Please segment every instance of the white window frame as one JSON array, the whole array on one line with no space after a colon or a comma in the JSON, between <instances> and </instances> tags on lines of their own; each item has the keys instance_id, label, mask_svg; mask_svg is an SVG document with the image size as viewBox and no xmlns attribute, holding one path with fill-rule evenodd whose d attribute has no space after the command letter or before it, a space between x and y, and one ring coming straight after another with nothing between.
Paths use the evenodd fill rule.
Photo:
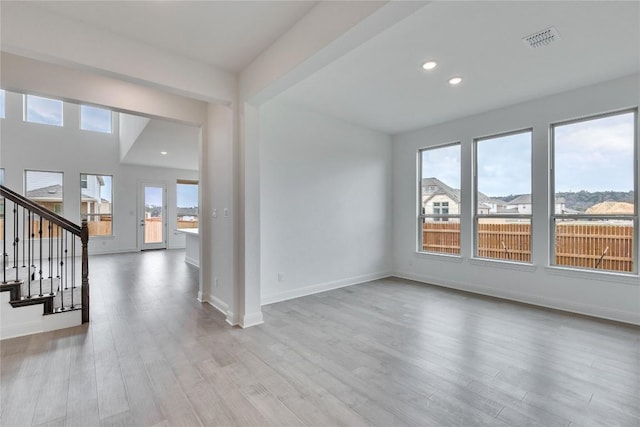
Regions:
<instances>
[{"instance_id":1,"label":"white window frame","mask_svg":"<svg viewBox=\"0 0 640 427\"><path fill-rule=\"evenodd\" d=\"M113 237L114 233L114 211L113 198L114 190L113 192L114 179L113 175L92 173L84 173L84 172L80 174L80 195L79 193L80 201L80 207L79 211L81 220L85 218L89 221L89 217L94 216L111 215L111 234L90 234L89 238ZM111 194L110 211L108 214L102 213L82 213L82 190L87 188L82 186L82 176L88 177L84 182L88 182L88 178L90 176L111 177Z\"/></svg>"},{"instance_id":2,"label":"white window frame","mask_svg":"<svg viewBox=\"0 0 640 427\"><path fill-rule=\"evenodd\" d=\"M423 250L423 223L429 218L439 222L450 222L451 219L456 219L461 226L461 207L458 208L458 214L434 214L425 214L422 204L422 185L423 173L422 169L423 165L423 152L445 148L454 146L458 146L460 153L460 164L462 169L462 143L459 141L435 146L422 148L418 150L417 187L417 222L416 226L417 246L417 252L423 254L454 257L461 257L462 251L462 239L460 238L461 247L458 254L452 254L443 252L427 251ZM461 180L462 181L462 173Z\"/></svg>"},{"instance_id":3,"label":"white window frame","mask_svg":"<svg viewBox=\"0 0 640 427\"><path fill-rule=\"evenodd\" d=\"M62 198L60 204L61 206L58 212L56 209L55 204L51 210L51 211L61 216L64 216L65 200L64 172L60 171L43 170L33 169L24 169L24 196L35 203L39 205L41 204L36 200L29 198L27 194L28 194L27 186L28 182L27 176L29 172L38 172L49 173L60 174L62 178Z\"/></svg>"},{"instance_id":4,"label":"white window frame","mask_svg":"<svg viewBox=\"0 0 640 427\"><path fill-rule=\"evenodd\" d=\"M0 109L2 113L1 115L0 113L0 118L2 119L6 118L6 91L1 89L0 88L0 92L1 96L0 95L1 103Z\"/></svg>"},{"instance_id":5,"label":"white window frame","mask_svg":"<svg viewBox=\"0 0 640 427\"><path fill-rule=\"evenodd\" d=\"M478 144L483 141L527 133L531 136L530 140L531 148L530 169L531 173L530 180L530 190L532 206L533 206L533 128L527 128L518 130L495 134L474 139L473 144L473 217L474 246L473 256L478 259L495 261L500 262L510 262L529 265L533 263L533 221L532 214L482 214L478 213L479 209L478 166ZM479 254L479 224L482 219L501 219L528 220L530 227L530 261L525 261L498 258L482 257ZM508 248L504 250L508 252Z\"/></svg>"},{"instance_id":6,"label":"white window frame","mask_svg":"<svg viewBox=\"0 0 640 427\"><path fill-rule=\"evenodd\" d=\"M60 127L64 127L64 102L60 100L36 95L23 94L23 121L30 123L49 126ZM34 98L39 98L54 101L60 104L60 123L58 124L35 121L28 119L28 107L29 99L33 97Z\"/></svg>"},{"instance_id":7,"label":"white window frame","mask_svg":"<svg viewBox=\"0 0 640 427\"><path fill-rule=\"evenodd\" d=\"M79 104L79 123L80 129L84 131L91 132L106 134L113 134L114 127L113 122L113 111L107 108L92 106L93 105ZM91 108L96 109L107 111L109 112L109 131L101 131L92 129L88 129L83 126L84 122L83 121L83 107Z\"/></svg>"},{"instance_id":8,"label":"white window frame","mask_svg":"<svg viewBox=\"0 0 640 427\"><path fill-rule=\"evenodd\" d=\"M638 193L639 165L638 157L639 153L638 128L638 108L631 108L582 117L570 120L552 123L550 127L549 154L550 167L549 186L550 191L549 226L550 239L549 244L549 263L550 267L567 270L628 275L638 275L639 244L638 240L639 234L638 228L639 222L639 197ZM619 214L615 215L569 214L556 214L555 209L555 129L560 126L600 119L629 113L633 113L634 117L633 165L634 173L633 183L634 187L634 215ZM556 264L556 222L558 220L627 220L633 222L633 238L632 253L633 271L628 272L573 266L568 266Z\"/></svg>"}]
</instances>

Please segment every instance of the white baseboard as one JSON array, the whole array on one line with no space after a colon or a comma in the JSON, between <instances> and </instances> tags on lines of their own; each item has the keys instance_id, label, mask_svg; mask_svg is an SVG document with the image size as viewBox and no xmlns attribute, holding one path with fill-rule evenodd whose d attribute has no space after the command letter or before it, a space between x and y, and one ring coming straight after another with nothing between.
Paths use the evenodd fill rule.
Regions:
<instances>
[{"instance_id":1,"label":"white baseboard","mask_svg":"<svg viewBox=\"0 0 640 427\"><path fill-rule=\"evenodd\" d=\"M343 279L307 286L279 293L276 293L262 296L261 301L262 305L266 305L287 300L340 288L380 279L391 276L392 272L379 272Z\"/></svg>"},{"instance_id":2,"label":"white baseboard","mask_svg":"<svg viewBox=\"0 0 640 427\"><path fill-rule=\"evenodd\" d=\"M199 264L198 260L195 259L191 257L187 256L185 256L185 262L189 264L195 266L193 267L199 268Z\"/></svg>"},{"instance_id":3,"label":"white baseboard","mask_svg":"<svg viewBox=\"0 0 640 427\"><path fill-rule=\"evenodd\" d=\"M223 301L220 299L212 295L209 295L207 301L207 302L223 314L227 315L226 314L228 310L228 304Z\"/></svg>"},{"instance_id":4,"label":"white baseboard","mask_svg":"<svg viewBox=\"0 0 640 427\"><path fill-rule=\"evenodd\" d=\"M1 334L0 339L6 339L29 335L43 332L43 323L41 318L40 320L22 323L14 325L4 326L1 329ZM39 315L42 316L42 313Z\"/></svg>"},{"instance_id":5,"label":"white baseboard","mask_svg":"<svg viewBox=\"0 0 640 427\"><path fill-rule=\"evenodd\" d=\"M440 278L432 278L408 272L396 272L393 276L400 278L417 281L422 283L474 293L538 306L563 311L621 322L636 325L640 325L640 314L635 312L631 312L615 309L576 302L565 301L561 301L536 295L526 294L509 290L497 290L473 284L447 280Z\"/></svg>"},{"instance_id":6,"label":"white baseboard","mask_svg":"<svg viewBox=\"0 0 640 427\"><path fill-rule=\"evenodd\" d=\"M228 311L224 314L226 314L226 321L229 325L234 326L239 325L240 321L239 320L239 316L237 316L234 312L230 311Z\"/></svg>"},{"instance_id":7,"label":"white baseboard","mask_svg":"<svg viewBox=\"0 0 640 427\"><path fill-rule=\"evenodd\" d=\"M44 316L43 323L43 329L45 332L77 326L82 325L82 310L76 310Z\"/></svg>"},{"instance_id":8,"label":"white baseboard","mask_svg":"<svg viewBox=\"0 0 640 427\"><path fill-rule=\"evenodd\" d=\"M239 322L239 326L244 329L253 326L259 325L264 323L262 311L257 312L251 313L243 315Z\"/></svg>"}]
</instances>

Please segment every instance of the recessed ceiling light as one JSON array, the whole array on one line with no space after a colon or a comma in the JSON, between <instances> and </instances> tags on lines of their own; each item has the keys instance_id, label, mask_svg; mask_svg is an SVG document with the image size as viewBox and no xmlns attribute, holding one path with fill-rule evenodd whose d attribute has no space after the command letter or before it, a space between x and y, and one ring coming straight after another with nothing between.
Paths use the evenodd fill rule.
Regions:
<instances>
[{"instance_id":1,"label":"recessed ceiling light","mask_svg":"<svg viewBox=\"0 0 640 427\"><path fill-rule=\"evenodd\" d=\"M453 77L448 80L448 81L450 85L457 85L462 82L462 77Z\"/></svg>"},{"instance_id":2,"label":"recessed ceiling light","mask_svg":"<svg viewBox=\"0 0 640 427\"><path fill-rule=\"evenodd\" d=\"M430 70L434 69L437 65L437 62L432 60L425 62L422 66L422 68L426 70Z\"/></svg>"},{"instance_id":3,"label":"recessed ceiling light","mask_svg":"<svg viewBox=\"0 0 640 427\"><path fill-rule=\"evenodd\" d=\"M169 154L165 151L161 151L160 154L162 155L166 155Z\"/></svg>"}]
</instances>

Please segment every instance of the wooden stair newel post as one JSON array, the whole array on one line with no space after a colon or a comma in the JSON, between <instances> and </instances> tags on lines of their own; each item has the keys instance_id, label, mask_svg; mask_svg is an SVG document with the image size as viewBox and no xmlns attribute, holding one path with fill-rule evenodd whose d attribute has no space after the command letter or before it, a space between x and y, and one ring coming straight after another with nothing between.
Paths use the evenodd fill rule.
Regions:
<instances>
[{"instance_id":1,"label":"wooden stair newel post","mask_svg":"<svg viewBox=\"0 0 640 427\"><path fill-rule=\"evenodd\" d=\"M82 323L86 323L89 322L89 296L88 263L88 246L89 234L87 220L86 218L82 220L81 229L82 257L82 282L81 286L82 302Z\"/></svg>"}]
</instances>

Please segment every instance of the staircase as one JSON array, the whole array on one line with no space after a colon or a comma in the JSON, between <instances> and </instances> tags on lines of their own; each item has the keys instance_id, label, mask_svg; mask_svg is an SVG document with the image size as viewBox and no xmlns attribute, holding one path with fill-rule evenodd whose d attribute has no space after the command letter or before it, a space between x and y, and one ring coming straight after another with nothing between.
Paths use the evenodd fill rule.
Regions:
<instances>
[{"instance_id":1,"label":"staircase","mask_svg":"<svg viewBox=\"0 0 640 427\"><path fill-rule=\"evenodd\" d=\"M86 220L79 226L0 184L0 243L2 251L2 267L0 289L1 339L72 326L89 321L89 293L88 270L88 229Z\"/></svg>"}]
</instances>

